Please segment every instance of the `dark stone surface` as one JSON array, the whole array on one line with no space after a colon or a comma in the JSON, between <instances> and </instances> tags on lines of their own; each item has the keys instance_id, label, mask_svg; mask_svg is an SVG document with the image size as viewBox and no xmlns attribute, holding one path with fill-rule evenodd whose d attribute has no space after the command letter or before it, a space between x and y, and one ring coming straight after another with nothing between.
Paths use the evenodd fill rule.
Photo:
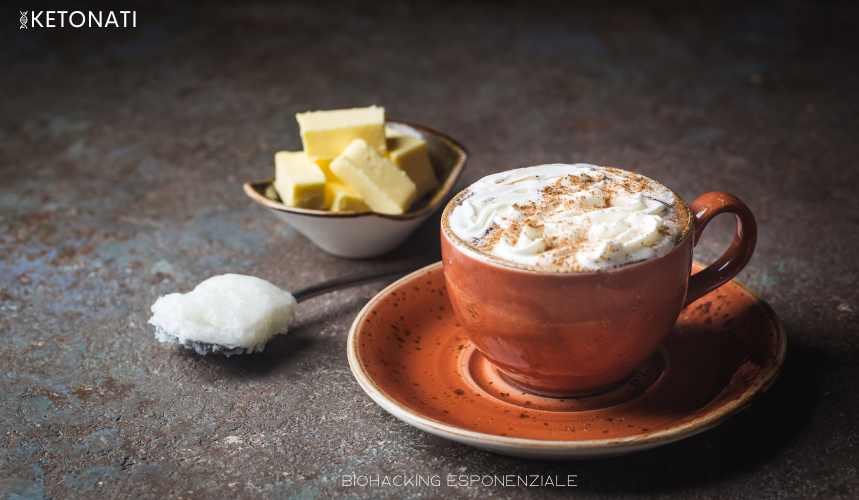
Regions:
<instances>
[{"instance_id":1,"label":"dark stone surface","mask_svg":"<svg viewBox=\"0 0 859 500\"><path fill-rule=\"evenodd\" d=\"M849 3L710 3L700 7L581 4L576 11L550 2L535 8L511 2L426 4L224 3L195 6L137 2L138 29L17 29L7 5L0 33L0 363L0 491L4 498L81 498L397 497L526 498L570 494L570 490L530 488L342 488L340 474L578 474L578 498L857 498L859 380L857 335L859 123L856 6ZM375 261L344 261L320 253L304 238L255 205L241 192L241 182L270 176L275 151L301 147L294 112L374 104L386 105L389 116L427 124L462 140L473 155L461 186L494 171L554 161L583 161L629 168L662 181L690 200L709 190L732 191L750 205L761 225L758 251L740 278L764 297L783 319L789 336L788 361L773 389L750 409L710 432L649 452L604 461L549 463L494 455L425 434L391 417L363 394L349 371L344 342L353 317L382 284L340 292L302 304L293 330L258 355L227 359L201 356L155 342L148 308L160 293L189 289L208 276L232 271L257 275L289 290L437 246L436 221L425 224L404 251ZM713 260L728 243L731 221L720 221L703 238L697 258Z\"/></svg>"}]
</instances>

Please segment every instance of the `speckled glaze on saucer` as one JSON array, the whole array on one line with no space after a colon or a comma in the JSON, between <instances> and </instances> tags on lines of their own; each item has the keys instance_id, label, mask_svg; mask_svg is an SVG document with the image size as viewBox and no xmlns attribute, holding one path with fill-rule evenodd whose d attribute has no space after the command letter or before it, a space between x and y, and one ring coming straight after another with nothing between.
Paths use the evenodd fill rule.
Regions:
<instances>
[{"instance_id":1,"label":"speckled glaze on saucer","mask_svg":"<svg viewBox=\"0 0 859 500\"><path fill-rule=\"evenodd\" d=\"M450 307L441 262L404 277L375 296L357 316L348 340L348 359L356 379L371 398L396 417L427 432L497 453L543 459L584 459L608 457L660 446L706 431L745 408L773 383L784 361L786 346L785 331L775 313L754 293L735 279L687 307L663 345L629 378L613 390L594 396L560 399L531 394L506 381L471 344ZM696 272L704 266L694 264Z\"/></svg>"}]
</instances>

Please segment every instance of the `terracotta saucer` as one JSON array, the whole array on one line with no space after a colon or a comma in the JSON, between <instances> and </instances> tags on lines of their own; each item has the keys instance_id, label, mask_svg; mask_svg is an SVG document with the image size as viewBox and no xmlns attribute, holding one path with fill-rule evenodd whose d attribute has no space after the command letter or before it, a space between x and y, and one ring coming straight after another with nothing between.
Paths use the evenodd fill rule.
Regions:
<instances>
[{"instance_id":1,"label":"terracotta saucer","mask_svg":"<svg viewBox=\"0 0 859 500\"><path fill-rule=\"evenodd\" d=\"M436 263L406 276L379 293L361 310L352 327L348 342L348 356L354 376L371 398L394 416L429 433L502 454L545 459L581 459L607 457L665 445L710 429L746 407L773 383L784 361L787 340L780 320L764 301L740 282L734 280L684 309L669 339L623 385L607 393L589 397L558 399L531 394L504 380L468 340L449 304L441 263Z\"/></svg>"}]
</instances>

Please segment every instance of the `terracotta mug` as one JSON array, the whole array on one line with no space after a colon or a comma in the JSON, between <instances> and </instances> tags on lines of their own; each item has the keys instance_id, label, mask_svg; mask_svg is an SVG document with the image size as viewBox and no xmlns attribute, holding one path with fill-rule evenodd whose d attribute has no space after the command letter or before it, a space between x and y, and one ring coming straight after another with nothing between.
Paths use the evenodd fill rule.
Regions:
<instances>
[{"instance_id":1,"label":"terracotta mug","mask_svg":"<svg viewBox=\"0 0 859 500\"><path fill-rule=\"evenodd\" d=\"M476 348L504 375L517 385L529 391L550 396L581 396L609 390L626 379L654 352L671 331L682 309L730 280L745 267L753 253L757 234L755 219L748 207L735 196L720 191L703 195L688 206L690 215L684 236L669 253L657 258L596 272L557 272L528 270L481 256L467 247L449 228L449 217L463 191L448 204L442 217L441 239L444 274L453 310ZM690 277L694 248L709 220L722 213L734 214L737 220L735 236L728 250L712 265Z\"/></svg>"}]
</instances>

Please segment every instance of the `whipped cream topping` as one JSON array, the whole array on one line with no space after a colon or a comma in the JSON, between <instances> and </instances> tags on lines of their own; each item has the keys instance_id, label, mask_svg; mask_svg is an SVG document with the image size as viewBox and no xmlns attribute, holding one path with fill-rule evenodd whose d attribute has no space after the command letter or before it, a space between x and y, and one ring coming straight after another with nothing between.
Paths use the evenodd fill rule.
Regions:
<instances>
[{"instance_id":1,"label":"whipped cream topping","mask_svg":"<svg viewBox=\"0 0 859 500\"><path fill-rule=\"evenodd\" d=\"M510 262L527 266L558 268L569 271L594 271L659 257L668 253L683 236L688 225L688 213L683 202L670 190L649 178L623 170L586 164L551 164L513 170L487 176L473 184L460 195L447 218L448 227L465 245L479 252Z\"/></svg>"}]
</instances>

